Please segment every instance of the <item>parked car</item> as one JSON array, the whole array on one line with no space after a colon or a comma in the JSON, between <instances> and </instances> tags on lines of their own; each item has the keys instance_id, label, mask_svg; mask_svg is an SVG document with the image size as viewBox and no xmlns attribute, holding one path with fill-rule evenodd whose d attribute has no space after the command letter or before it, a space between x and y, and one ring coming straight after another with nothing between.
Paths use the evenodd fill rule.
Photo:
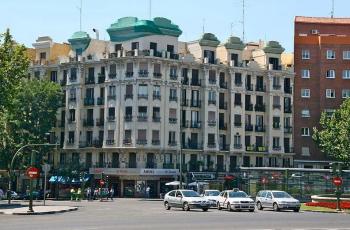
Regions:
<instances>
[{"instance_id":1,"label":"parked car","mask_svg":"<svg viewBox=\"0 0 350 230\"><path fill-rule=\"evenodd\" d=\"M38 190L40 191L34 191L32 192L33 198L33 200L39 200L43 199L43 197L44 195L42 190ZM29 193L23 193L20 198L24 200L29 200L30 198L30 197Z\"/></svg>"},{"instance_id":2,"label":"parked car","mask_svg":"<svg viewBox=\"0 0 350 230\"><path fill-rule=\"evenodd\" d=\"M294 210L295 212L299 212L300 208L300 201L294 198L286 192L282 191L272 190L262 190L264 191L259 191L256 197L256 205L259 210L261 210L265 208L271 208L275 211L278 211L284 209Z\"/></svg>"},{"instance_id":3,"label":"parked car","mask_svg":"<svg viewBox=\"0 0 350 230\"><path fill-rule=\"evenodd\" d=\"M192 190L184 190L180 189L182 190L173 190L167 193L164 198L164 205L166 209L166 210L170 210L171 207L174 207L181 208L186 211L188 211L191 209L202 209L203 211L207 211L211 205L211 202L207 199L203 197L202 197L196 192Z\"/></svg>"},{"instance_id":4,"label":"parked car","mask_svg":"<svg viewBox=\"0 0 350 230\"><path fill-rule=\"evenodd\" d=\"M220 191L218 190L204 190L204 192L202 196L206 198L211 202L211 206L216 207L218 196L220 195Z\"/></svg>"},{"instance_id":5,"label":"parked car","mask_svg":"<svg viewBox=\"0 0 350 230\"><path fill-rule=\"evenodd\" d=\"M255 205L254 200L249 197L244 191L234 190L226 190L222 192L221 192L218 198L217 202L217 206L218 210L222 210L220 209L225 208L230 211L235 210L239 211L244 210L248 210L253 213L255 209Z\"/></svg>"},{"instance_id":6,"label":"parked car","mask_svg":"<svg viewBox=\"0 0 350 230\"><path fill-rule=\"evenodd\" d=\"M13 200L20 199L20 197L17 192L13 191L10 191L12 201ZM6 193L5 191L2 197L2 199L7 199L8 197L7 191Z\"/></svg>"}]
</instances>

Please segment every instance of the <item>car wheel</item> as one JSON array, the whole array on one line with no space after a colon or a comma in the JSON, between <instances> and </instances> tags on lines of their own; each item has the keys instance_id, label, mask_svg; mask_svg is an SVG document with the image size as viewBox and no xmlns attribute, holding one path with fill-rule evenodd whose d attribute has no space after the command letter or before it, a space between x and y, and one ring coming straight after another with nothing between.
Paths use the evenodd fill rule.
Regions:
<instances>
[{"instance_id":1,"label":"car wheel","mask_svg":"<svg viewBox=\"0 0 350 230\"><path fill-rule=\"evenodd\" d=\"M165 202L164 205L166 210L170 210L171 207L170 206L168 202Z\"/></svg>"},{"instance_id":2,"label":"car wheel","mask_svg":"<svg viewBox=\"0 0 350 230\"><path fill-rule=\"evenodd\" d=\"M301 211L300 210L300 208L296 208L292 211L297 212Z\"/></svg>"},{"instance_id":3,"label":"car wheel","mask_svg":"<svg viewBox=\"0 0 350 230\"><path fill-rule=\"evenodd\" d=\"M187 202L186 201L183 205L183 210L185 211L189 211L190 209L190 208Z\"/></svg>"},{"instance_id":4,"label":"car wheel","mask_svg":"<svg viewBox=\"0 0 350 230\"><path fill-rule=\"evenodd\" d=\"M230 203L227 204L227 209L230 211L232 211L232 208Z\"/></svg>"},{"instance_id":5,"label":"car wheel","mask_svg":"<svg viewBox=\"0 0 350 230\"><path fill-rule=\"evenodd\" d=\"M256 211L253 209L248 210L251 212L252 212Z\"/></svg>"},{"instance_id":6,"label":"car wheel","mask_svg":"<svg viewBox=\"0 0 350 230\"><path fill-rule=\"evenodd\" d=\"M277 203L274 203L273 206L273 210L277 212L278 211L280 210Z\"/></svg>"},{"instance_id":7,"label":"car wheel","mask_svg":"<svg viewBox=\"0 0 350 230\"><path fill-rule=\"evenodd\" d=\"M222 209L219 202L217 202L217 209L220 210Z\"/></svg>"},{"instance_id":8,"label":"car wheel","mask_svg":"<svg viewBox=\"0 0 350 230\"><path fill-rule=\"evenodd\" d=\"M261 202L257 202L257 206L258 210L263 210L263 208Z\"/></svg>"},{"instance_id":9,"label":"car wheel","mask_svg":"<svg viewBox=\"0 0 350 230\"><path fill-rule=\"evenodd\" d=\"M205 212L208 211L208 208L203 208L201 209Z\"/></svg>"}]
</instances>

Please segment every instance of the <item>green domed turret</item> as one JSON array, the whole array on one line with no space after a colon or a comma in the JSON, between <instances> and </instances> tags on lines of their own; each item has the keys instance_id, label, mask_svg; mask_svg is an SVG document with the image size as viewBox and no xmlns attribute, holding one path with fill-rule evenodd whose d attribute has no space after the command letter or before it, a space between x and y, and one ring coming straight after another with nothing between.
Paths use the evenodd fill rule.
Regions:
<instances>
[{"instance_id":1,"label":"green domed turret","mask_svg":"<svg viewBox=\"0 0 350 230\"><path fill-rule=\"evenodd\" d=\"M77 31L79 32L75 32L68 40L73 50L76 51L78 50L82 52L83 51L89 46L91 39L88 33L87 33L83 31Z\"/></svg>"}]
</instances>

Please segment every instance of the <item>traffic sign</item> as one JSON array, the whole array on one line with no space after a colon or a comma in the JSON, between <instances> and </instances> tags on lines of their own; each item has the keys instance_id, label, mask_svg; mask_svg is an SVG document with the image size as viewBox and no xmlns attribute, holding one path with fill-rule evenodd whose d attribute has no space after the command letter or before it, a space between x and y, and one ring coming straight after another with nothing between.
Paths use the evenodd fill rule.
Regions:
<instances>
[{"instance_id":1,"label":"traffic sign","mask_svg":"<svg viewBox=\"0 0 350 230\"><path fill-rule=\"evenodd\" d=\"M42 170L45 172L49 172L51 168L52 167L48 164L43 164L42 166Z\"/></svg>"},{"instance_id":2,"label":"traffic sign","mask_svg":"<svg viewBox=\"0 0 350 230\"><path fill-rule=\"evenodd\" d=\"M268 182L267 178L266 177L262 177L261 182L263 184L267 184Z\"/></svg>"},{"instance_id":3,"label":"traffic sign","mask_svg":"<svg viewBox=\"0 0 350 230\"><path fill-rule=\"evenodd\" d=\"M26 174L30 179L34 179L39 178L40 174L40 172L38 168L34 167L30 167L26 170Z\"/></svg>"},{"instance_id":4,"label":"traffic sign","mask_svg":"<svg viewBox=\"0 0 350 230\"><path fill-rule=\"evenodd\" d=\"M333 184L336 186L341 186L343 182L342 178L340 177L334 177L333 180Z\"/></svg>"},{"instance_id":5,"label":"traffic sign","mask_svg":"<svg viewBox=\"0 0 350 230\"><path fill-rule=\"evenodd\" d=\"M105 181L101 179L100 182L99 182L101 187L104 186L105 182Z\"/></svg>"}]
</instances>

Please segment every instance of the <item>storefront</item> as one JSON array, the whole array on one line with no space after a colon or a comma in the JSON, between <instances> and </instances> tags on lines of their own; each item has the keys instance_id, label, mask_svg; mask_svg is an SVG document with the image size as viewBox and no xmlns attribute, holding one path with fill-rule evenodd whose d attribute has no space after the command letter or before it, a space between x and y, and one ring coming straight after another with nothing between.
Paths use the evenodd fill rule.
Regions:
<instances>
[{"instance_id":1,"label":"storefront","mask_svg":"<svg viewBox=\"0 0 350 230\"><path fill-rule=\"evenodd\" d=\"M168 189L165 185L165 183L170 182L176 179L179 175L179 169L167 169L125 168L90 168L89 173L93 175L96 182L102 178L107 181L105 186L109 187L113 187L115 192L115 196L120 197L124 197L143 198L148 196L146 192L148 186L149 188L149 198L159 198L161 193L165 193Z\"/></svg>"}]
</instances>

